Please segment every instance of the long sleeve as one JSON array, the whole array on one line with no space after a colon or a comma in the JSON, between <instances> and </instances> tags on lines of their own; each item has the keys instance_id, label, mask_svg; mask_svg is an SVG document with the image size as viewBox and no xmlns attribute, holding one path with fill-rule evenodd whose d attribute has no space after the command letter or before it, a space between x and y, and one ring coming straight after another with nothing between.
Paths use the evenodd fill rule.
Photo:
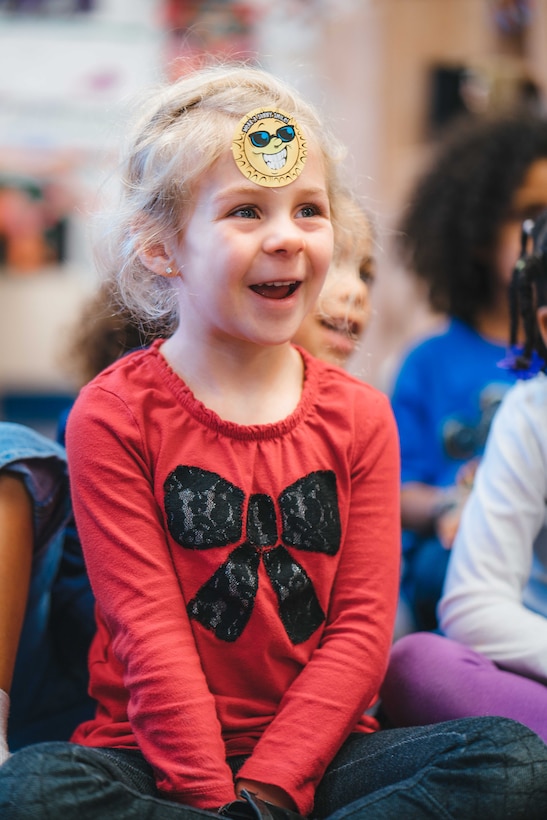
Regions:
<instances>
[{"instance_id":1,"label":"long sleeve","mask_svg":"<svg viewBox=\"0 0 547 820\"><path fill-rule=\"evenodd\" d=\"M99 631L106 629L111 637L111 666L119 666L128 695L128 703L119 702L115 707L121 717L125 708L140 749L156 770L158 787L170 798L201 808L215 808L235 798L231 773L225 761L225 751L213 696L209 691L199 659L167 543L161 511L154 495L154 476L144 441L130 412L117 397L97 387L75 406L70 417L67 434L71 481L76 519L98 607ZM104 679L95 669L97 696L103 702L101 687L111 686L107 666Z\"/></svg>"},{"instance_id":2,"label":"long sleeve","mask_svg":"<svg viewBox=\"0 0 547 820\"><path fill-rule=\"evenodd\" d=\"M445 634L481 652L499 664L516 672L547 682L547 543L545 525L547 489L547 385L542 375L537 381L520 384L507 395L495 419L484 459L479 468L474 489L463 515L462 523L452 553L443 596L439 609L441 627Z\"/></svg>"}]
</instances>

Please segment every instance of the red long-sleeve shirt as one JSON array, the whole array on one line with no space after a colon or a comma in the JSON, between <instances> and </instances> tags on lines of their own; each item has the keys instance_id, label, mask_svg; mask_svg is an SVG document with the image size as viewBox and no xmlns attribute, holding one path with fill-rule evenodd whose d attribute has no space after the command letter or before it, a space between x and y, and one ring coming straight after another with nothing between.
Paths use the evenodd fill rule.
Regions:
<instances>
[{"instance_id":1,"label":"red long-sleeve shirt","mask_svg":"<svg viewBox=\"0 0 547 820\"><path fill-rule=\"evenodd\" d=\"M214 808L235 798L233 779L225 757L250 753L239 776L277 785L291 795L302 814L311 812L315 789L331 759L351 731L374 731L377 722L362 713L374 701L386 667L396 608L400 557L398 437L387 398L366 384L304 353L305 380L300 404L288 418L276 424L243 426L224 421L197 401L163 358L158 341L148 350L127 355L83 389L71 413L67 433L71 485L77 523L97 604L98 631L90 653L91 692L99 703L96 718L77 728L72 740L89 746L138 747L155 770L158 787L166 798L201 808Z\"/></svg>"}]
</instances>

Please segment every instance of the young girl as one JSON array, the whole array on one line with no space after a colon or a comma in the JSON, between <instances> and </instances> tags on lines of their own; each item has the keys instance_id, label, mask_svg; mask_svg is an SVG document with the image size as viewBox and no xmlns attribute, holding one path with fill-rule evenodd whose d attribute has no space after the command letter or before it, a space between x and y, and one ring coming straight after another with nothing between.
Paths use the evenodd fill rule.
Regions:
<instances>
[{"instance_id":1,"label":"young girl","mask_svg":"<svg viewBox=\"0 0 547 820\"><path fill-rule=\"evenodd\" d=\"M356 817L385 818L464 811L466 817L540 817L547 799L547 747L527 728L499 718L466 720L439 727L380 732L371 710L386 668L397 602L399 549L398 442L387 397L362 382L292 345L290 340L317 298L333 254L333 223L342 219L337 145L311 108L282 83L258 68L207 68L158 91L137 126L124 168L122 221L110 264L129 307L149 319L178 314L178 324L170 337L122 358L83 389L69 418L67 440L76 518L97 603L98 630L90 654L91 693L99 701L95 718L78 727L70 744L44 744L18 751L0 769L0 806L3 818L43 817L196 818L221 810L232 817L256 807L266 816L286 817L287 810L320 818L339 812Z\"/></svg>"},{"instance_id":2,"label":"young girl","mask_svg":"<svg viewBox=\"0 0 547 820\"><path fill-rule=\"evenodd\" d=\"M446 637L421 632L401 639L393 648L389 671L382 691L384 708L395 725L419 724L468 715L493 714L508 716L529 726L547 742L547 534L545 501L547 497L547 376L541 372L533 378L520 381L506 396L494 421L486 452L479 468L474 488L467 504L451 556L443 595L439 607L441 627ZM517 375L522 375L521 367L544 368L547 361L547 211L534 229L536 250L516 270L517 285L513 297L521 308L526 337L523 354L516 359Z\"/></svg>"},{"instance_id":3,"label":"young girl","mask_svg":"<svg viewBox=\"0 0 547 820\"><path fill-rule=\"evenodd\" d=\"M66 525L70 510L64 449L21 425L0 423L0 508L6 512L0 530L0 581L5 583L0 614L0 678L0 764L11 750L44 740L68 739L78 723L93 712L93 702L87 695L87 648L94 631L93 598L83 563L77 533L72 525ZM371 221L353 197L344 198L344 212L350 226L340 230L331 266L315 307L304 319L293 340L316 356L343 367L367 326L370 314L369 285L374 279ZM129 351L149 345L169 329L142 323L117 300L113 281L106 280L86 303L74 327L72 342L66 352L66 363L82 385ZM21 631L14 623L14 613L28 609ZM51 529L50 518L63 508L65 514L58 527ZM25 572L31 560L31 584L22 583L18 573ZM59 437L63 443L68 409L60 418ZM41 675L37 675L36 645L42 645ZM41 496L46 491L52 495L47 505ZM40 522L33 527L33 514Z\"/></svg>"},{"instance_id":4,"label":"young girl","mask_svg":"<svg viewBox=\"0 0 547 820\"><path fill-rule=\"evenodd\" d=\"M426 286L431 308L447 317L440 330L417 343L403 359L391 396L401 442L402 481L401 500L404 560L402 589L418 629L434 629L437 625L436 610L456 529L495 413L507 389L515 382L514 374L497 366L505 351L509 325L507 291L520 246L520 225L524 219L536 216L547 204L547 120L524 113L482 118L454 126L440 144L432 164L419 178L400 227L400 249L406 265Z\"/></svg>"}]
</instances>

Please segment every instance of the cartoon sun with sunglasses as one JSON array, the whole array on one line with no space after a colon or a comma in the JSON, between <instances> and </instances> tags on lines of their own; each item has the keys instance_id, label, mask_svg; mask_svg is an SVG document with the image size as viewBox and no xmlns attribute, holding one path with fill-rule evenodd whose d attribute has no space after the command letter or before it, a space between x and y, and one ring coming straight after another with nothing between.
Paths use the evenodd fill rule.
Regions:
<instances>
[{"instance_id":1,"label":"cartoon sun with sunglasses","mask_svg":"<svg viewBox=\"0 0 547 820\"><path fill-rule=\"evenodd\" d=\"M281 111L269 111L262 109L257 109L248 113L240 120L233 139L232 150L235 161L242 174L255 183L267 187L280 187L288 184L297 178L301 172L307 157L306 142L297 124L291 116Z\"/></svg>"}]
</instances>

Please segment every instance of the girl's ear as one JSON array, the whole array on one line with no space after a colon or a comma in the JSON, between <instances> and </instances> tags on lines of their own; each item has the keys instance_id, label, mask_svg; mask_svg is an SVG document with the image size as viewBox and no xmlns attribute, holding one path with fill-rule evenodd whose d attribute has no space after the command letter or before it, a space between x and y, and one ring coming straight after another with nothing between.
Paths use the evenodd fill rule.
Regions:
<instances>
[{"instance_id":1,"label":"girl's ear","mask_svg":"<svg viewBox=\"0 0 547 820\"><path fill-rule=\"evenodd\" d=\"M139 258L143 265L153 272L161 276L172 277L176 275L172 257L163 243L158 243L142 249L139 253Z\"/></svg>"},{"instance_id":2,"label":"girl's ear","mask_svg":"<svg viewBox=\"0 0 547 820\"><path fill-rule=\"evenodd\" d=\"M547 304L538 308L536 315L538 328L541 335L544 343L547 348Z\"/></svg>"}]
</instances>

